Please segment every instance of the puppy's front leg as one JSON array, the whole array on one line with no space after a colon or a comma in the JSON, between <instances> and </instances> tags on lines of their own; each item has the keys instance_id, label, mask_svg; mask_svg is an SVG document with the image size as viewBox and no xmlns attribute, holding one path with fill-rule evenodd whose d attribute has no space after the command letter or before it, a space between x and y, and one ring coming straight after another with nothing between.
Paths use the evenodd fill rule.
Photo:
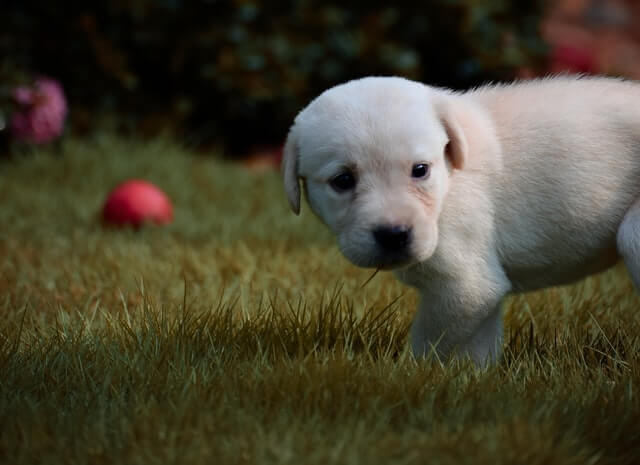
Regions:
<instances>
[{"instance_id":1,"label":"puppy's front leg","mask_svg":"<svg viewBox=\"0 0 640 465\"><path fill-rule=\"evenodd\" d=\"M412 349L416 358L428 355L433 351L442 359L455 355L464 357L469 356L478 366L495 361L499 358L502 350L502 336L503 330L501 306L504 294L499 292L484 296L459 295L450 289L442 288L435 292L431 290L421 292L421 301L410 331Z\"/></svg>"}]
</instances>

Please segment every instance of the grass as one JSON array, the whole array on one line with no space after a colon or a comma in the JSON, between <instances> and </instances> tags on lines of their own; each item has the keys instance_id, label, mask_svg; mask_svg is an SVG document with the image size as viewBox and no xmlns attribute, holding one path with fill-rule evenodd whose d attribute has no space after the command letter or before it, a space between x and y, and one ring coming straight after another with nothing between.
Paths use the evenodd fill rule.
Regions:
<instances>
[{"instance_id":1,"label":"grass","mask_svg":"<svg viewBox=\"0 0 640 465\"><path fill-rule=\"evenodd\" d=\"M640 464L640 304L622 266L572 286L514 297L506 303L505 357L499 365L479 371L463 362L414 361L407 349L407 333L417 296L382 272L362 289L371 273L351 266L340 255L327 231L305 209L300 219L288 212L277 173L251 174L239 167L196 155L166 140L145 143L106 137L88 141L67 141L61 154L40 151L0 163L0 463L239 464L261 463L348 464ZM176 221L167 228L148 227L140 231L108 229L100 224L98 213L109 187L128 177L145 177L165 189L174 201Z\"/></svg>"}]
</instances>

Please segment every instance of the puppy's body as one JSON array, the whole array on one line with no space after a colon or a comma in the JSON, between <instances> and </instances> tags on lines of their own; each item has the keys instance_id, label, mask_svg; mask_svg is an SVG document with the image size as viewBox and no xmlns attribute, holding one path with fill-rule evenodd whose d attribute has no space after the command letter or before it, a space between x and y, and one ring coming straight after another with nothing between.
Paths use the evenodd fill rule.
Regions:
<instances>
[{"instance_id":1,"label":"puppy's body","mask_svg":"<svg viewBox=\"0 0 640 465\"><path fill-rule=\"evenodd\" d=\"M460 94L396 78L367 78L330 89L309 105L297 118L286 145L284 165L285 185L295 209L297 176L305 178L308 199L312 208L337 235L341 249L357 265L393 268L398 278L420 290L421 303L412 328L412 346L417 356L435 349L439 354L464 353L481 363L499 356L502 330L500 306L505 294L571 282L613 265L622 255L637 287L640 283L640 208L635 205L640 196L640 85L604 78L553 78L506 86L484 87ZM378 234L381 225L401 225L410 232L400 250L381 247ZM358 180L352 189L337 192L331 176L348 171ZM415 180L410 169L421 164L430 166L429 177Z\"/></svg>"},{"instance_id":2,"label":"puppy's body","mask_svg":"<svg viewBox=\"0 0 640 465\"><path fill-rule=\"evenodd\" d=\"M551 285L567 283L612 265L616 260L616 234L624 215L640 194L640 87L632 83L606 79L564 79L535 81L513 86L482 89L466 95L469 99L487 109L494 126L495 136L502 153L502 164L493 173L492 191L495 219L496 245L514 290L529 290Z\"/></svg>"}]
</instances>

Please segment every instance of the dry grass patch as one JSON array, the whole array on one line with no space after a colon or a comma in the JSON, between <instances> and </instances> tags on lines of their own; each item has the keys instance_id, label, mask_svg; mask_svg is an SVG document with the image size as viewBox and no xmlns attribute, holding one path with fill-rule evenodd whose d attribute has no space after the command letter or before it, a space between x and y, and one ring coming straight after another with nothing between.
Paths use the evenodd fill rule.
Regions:
<instances>
[{"instance_id":1,"label":"dry grass patch","mask_svg":"<svg viewBox=\"0 0 640 465\"><path fill-rule=\"evenodd\" d=\"M407 349L407 332L417 297L382 272L362 288L371 273L351 267L339 254L327 232L306 210L300 219L288 213L277 174L251 175L234 166L194 155L166 141L144 144L107 137L85 142L69 141L61 154L40 152L0 164L0 461L4 463L239 463L561 464L638 463L640 459L640 314L638 301L622 266L573 286L515 297L506 302L505 358L498 366L479 371L463 362L414 361ZM168 228L137 231L102 229L96 215L108 189L126 177L145 177L163 187L175 201L176 222Z\"/></svg>"}]
</instances>

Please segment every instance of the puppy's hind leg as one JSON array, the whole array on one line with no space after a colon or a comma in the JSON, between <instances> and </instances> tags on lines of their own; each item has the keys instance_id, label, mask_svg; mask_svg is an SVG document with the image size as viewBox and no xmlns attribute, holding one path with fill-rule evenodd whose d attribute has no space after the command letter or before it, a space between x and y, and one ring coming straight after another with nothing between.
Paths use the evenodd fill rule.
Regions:
<instances>
[{"instance_id":1,"label":"puppy's hind leg","mask_svg":"<svg viewBox=\"0 0 640 465\"><path fill-rule=\"evenodd\" d=\"M637 200L625 215L617 233L617 246L618 252L623 259L629 274L635 286L636 290L640 292L640 200Z\"/></svg>"}]
</instances>

